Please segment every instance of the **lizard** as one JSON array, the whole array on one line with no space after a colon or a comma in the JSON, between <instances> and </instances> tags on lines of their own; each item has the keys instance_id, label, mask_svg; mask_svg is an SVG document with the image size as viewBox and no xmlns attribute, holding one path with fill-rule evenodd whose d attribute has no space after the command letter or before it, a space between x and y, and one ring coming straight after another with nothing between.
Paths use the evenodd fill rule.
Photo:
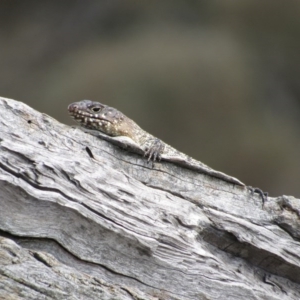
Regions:
<instances>
[{"instance_id":1,"label":"lizard","mask_svg":"<svg viewBox=\"0 0 300 300\"><path fill-rule=\"evenodd\" d=\"M204 164L177 150L144 130L136 123L117 109L101 103L89 100L84 100L72 103L68 106L68 110L71 117L80 124L83 128L90 130L89 132L93 134L98 133L102 138L107 139L112 142L116 142L124 147L129 147L135 151L141 153L147 158L148 162L153 161L153 162L163 160L175 163L185 167L213 177L248 189L252 194L256 192L262 197L263 205L267 199L268 193L263 192L261 189L247 186L236 178L215 170Z\"/></svg>"}]
</instances>

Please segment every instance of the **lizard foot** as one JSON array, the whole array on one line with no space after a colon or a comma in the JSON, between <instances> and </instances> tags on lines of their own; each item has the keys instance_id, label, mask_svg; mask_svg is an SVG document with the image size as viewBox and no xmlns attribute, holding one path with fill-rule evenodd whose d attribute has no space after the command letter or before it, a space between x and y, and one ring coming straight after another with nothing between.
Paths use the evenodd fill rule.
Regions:
<instances>
[{"instance_id":1,"label":"lizard foot","mask_svg":"<svg viewBox=\"0 0 300 300\"><path fill-rule=\"evenodd\" d=\"M154 139L150 141L151 145L147 146L144 155L144 157L148 157L148 160L146 161L150 162L150 160L154 161L158 160L159 162L161 159L161 153L162 153L164 149L164 145L162 141L157 138L154 138Z\"/></svg>"},{"instance_id":2,"label":"lizard foot","mask_svg":"<svg viewBox=\"0 0 300 300\"><path fill-rule=\"evenodd\" d=\"M268 192L264 192L259 188L254 188L250 186L247 187L251 194L252 195L254 195L254 193L257 193L261 196L262 200L262 201L263 206L262 204L263 208L265 203L267 200L268 196Z\"/></svg>"}]
</instances>

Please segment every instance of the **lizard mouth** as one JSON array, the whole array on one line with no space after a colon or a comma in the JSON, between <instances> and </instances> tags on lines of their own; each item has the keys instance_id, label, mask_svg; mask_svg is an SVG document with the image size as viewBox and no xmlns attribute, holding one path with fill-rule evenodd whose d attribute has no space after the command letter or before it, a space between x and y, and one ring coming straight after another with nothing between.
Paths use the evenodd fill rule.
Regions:
<instances>
[{"instance_id":1,"label":"lizard mouth","mask_svg":"<svg viewBox=\"0 0 300 300\"><path fill-rule=\"evenodd\" d=\"M101 116L96 114L92 114L82 110L78 109L78 107L69 107L68 110L70 115L74 120L78 122L82 125L88 127L95 127L108 125L109 123L113 123L108 120L109 119L104 118Z\"/></svg>"}]
</instances>

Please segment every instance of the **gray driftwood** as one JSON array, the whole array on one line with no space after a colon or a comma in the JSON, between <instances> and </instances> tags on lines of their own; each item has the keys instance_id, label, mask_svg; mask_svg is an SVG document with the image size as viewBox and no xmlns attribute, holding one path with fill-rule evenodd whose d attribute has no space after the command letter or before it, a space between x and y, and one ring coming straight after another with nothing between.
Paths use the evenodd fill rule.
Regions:
<instances>
[{"instance_id":1,"label":"gray driftwood","mask_svg":"<svg viewBox=\"0 0 300 300\"><path fill-rule=\"evenodd\" d=\"M47 115L39 113L21 102L0 98L0 299L282 299L300 299L300 204L298 199L285 196L269 199L263 209L260 197L256 195L252 196L245 189L169 163L156 163L150 166L141 156L130 153L108 142L74 128L59 123Z\"/></svg>"}]
</instances>

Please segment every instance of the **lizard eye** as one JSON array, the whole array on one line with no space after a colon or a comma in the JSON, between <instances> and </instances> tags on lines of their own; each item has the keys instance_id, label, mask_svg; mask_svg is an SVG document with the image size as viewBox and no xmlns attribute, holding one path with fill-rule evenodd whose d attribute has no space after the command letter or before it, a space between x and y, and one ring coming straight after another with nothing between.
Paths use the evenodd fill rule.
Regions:
<instances>
[{"instance_id":1,"label":"lizard eye","mask_svg":"<svg viewBox=\"0 0 300 300\"><path fill-rule=\"evenodd\" d=\"M99 112L100 110L100 108L98 107L93 107L92 110L94 112Z\"/></svg>"}]
</instances>

